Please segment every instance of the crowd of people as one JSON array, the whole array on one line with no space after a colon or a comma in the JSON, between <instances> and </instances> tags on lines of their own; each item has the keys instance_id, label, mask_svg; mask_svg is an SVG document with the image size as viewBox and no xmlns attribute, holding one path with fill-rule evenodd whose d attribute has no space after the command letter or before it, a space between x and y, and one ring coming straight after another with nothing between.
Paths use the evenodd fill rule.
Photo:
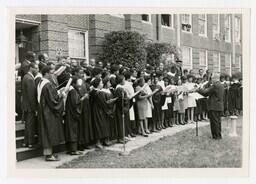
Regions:
<instances>
[{"instance_id":1,"label":"crowd of people","mask_svg":"<svg viewBox=\"0 0 256 184\"><path fill-rule=\"evenodd\" d=\"M128 68L119 64L104 64L100 61L90 60L90 64L78 62L67 57L61 57L54 61L50 61L47 54L40 54L37 58L34 53L29 51L26 55L26 60L15 66L22 83L22 101L23 119L25 123L25 137L23 147L41 146L46 161L55 161L60 160L53 150L54 146L65 143L67 147L67 153L71 155L79 155L82 150L94 147L101 149L105 146L109 146L116 143L123 143L136 140L136 136L142 136L147 137L164 129L208 119L208 98L206 89L212 85L212 72L200 69L197 74L182 68L182 61L178 61L171 67L165 67L163 63L156 67L148 65L144 70L138 70L138 67ZM224 109L221 116L236 115L242 112L242 79L237 76L220 75L219 80L224 89L223 96ZM35 134L38 134L38 142L35 141Z\"/></svg>"}]
</instances>

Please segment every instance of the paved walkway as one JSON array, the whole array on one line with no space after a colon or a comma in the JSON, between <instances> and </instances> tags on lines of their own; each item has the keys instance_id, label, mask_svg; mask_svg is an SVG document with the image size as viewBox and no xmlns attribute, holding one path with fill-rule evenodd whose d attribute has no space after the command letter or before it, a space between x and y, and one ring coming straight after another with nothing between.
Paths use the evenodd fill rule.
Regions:
<instances>
[{"instance_id":1,"label":"paved walkway","mask_svg":"<svg viewBox=\"0 0 256 184\"><path fill-rule=\"evenodd\" d=\"M196 123L192 124L188 124L183 126L181 125L170 128L165 129L158 133L151 134L147 137L137 136L134 141L129 141L126 145L126 151L129 152L135 149L142 147L151 142L152 142L156 141L165 136L170 136L175 134L176 133L189 129L194 129L196 128ZM61 160L57 162L45 162L43 156L30 159L23 161L17 162L16 164L17 168L27 168L29 169L34 168L41 169L45 168L46 169L55 168L80 156L72 156L68 155L64 152L58 154ZM115 144L113 145L104 149L121 152L123 151L123 145L121 144ZM209 125L209 122L204 121L206 122L200 122L198 123L198 127ZM90 149L92 150L87 150L83 152L83 155L89 152L90 151L94 151L94 149ZM195 129L195 134L196 134L196 130Z\"/></svg>"}]
</instances>

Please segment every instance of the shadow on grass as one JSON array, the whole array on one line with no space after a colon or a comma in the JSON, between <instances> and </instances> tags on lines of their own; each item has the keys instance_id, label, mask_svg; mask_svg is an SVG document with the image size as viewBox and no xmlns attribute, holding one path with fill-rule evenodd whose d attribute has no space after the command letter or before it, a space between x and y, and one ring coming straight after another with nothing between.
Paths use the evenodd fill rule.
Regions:
<instances>
[{"instance_id":1,"label":"shadow on grass","mask_svg":"<svg viewBox=\"0 0 256 184\"><path fill-rule=\"evenodd\" d=\"M242 151L241 147L242 139L241 135L242 129L242 125L241 119L239 117L237 129L239 137L229 137L228 134L229 130L227 126L227 122L223 120L222 127L223 140L215 140L211 139L210 128L209 126L199 128L199 137L195 136L195 130L193 129L183 131L171 136L164 137L155 142L150 143L145 146L132 151L129 156L123 157L117 152L106 150L96 150L73 160L58 167L59 168L206 168L236 168L241 167Z\"/></svg>"}]
</instances>

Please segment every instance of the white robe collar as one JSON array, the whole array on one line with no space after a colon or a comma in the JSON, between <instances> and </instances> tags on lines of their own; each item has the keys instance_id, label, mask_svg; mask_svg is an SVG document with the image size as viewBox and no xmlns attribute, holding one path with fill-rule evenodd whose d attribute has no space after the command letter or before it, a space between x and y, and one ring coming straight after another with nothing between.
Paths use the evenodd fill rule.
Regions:
<instances>
[{"instance_id":1,"label":"white robe collar","mask_svg":"<svg viewBox=\"0 0 256 184\"><path fill-rule=\"evenodd\" d=\"M41 93L44 86L48 83L50 83L50 81L48 79L44 78L42 78L42 80L39 84L37 88L38 96L37 95L38 103L40 103Z\"/></svg>"}]
</instances>

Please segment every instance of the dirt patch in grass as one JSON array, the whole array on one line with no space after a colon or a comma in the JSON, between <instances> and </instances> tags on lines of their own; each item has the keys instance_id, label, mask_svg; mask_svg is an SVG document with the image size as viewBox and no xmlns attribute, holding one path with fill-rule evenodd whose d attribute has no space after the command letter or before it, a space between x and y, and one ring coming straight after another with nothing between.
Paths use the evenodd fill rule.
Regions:
<instances>
[{"instance_id":1,"label":"dirt patch in grass","mask_svg":"<svg viewBox=\"0 0 256 184\"><path fill-rule=\"evenodd\" d=\"M207 126L199 128L199 137L195 136L195 130L186 130L178 133L172 136L167 136L162 138L155 142L147 144L146 146L139 148L130 152L130 155L125 157L121 156L120 157L118 152L106 150L96 150L71 161L60 166L57 168L202 168L206 167L211 168L234 168L241 167L242 153L241 145L242 141L241 133L242 131L242 125L241 118L238 119L238 137L229 137L228 134L227 122L223 120L222 128L223 140L215 140L211 139L210 127Z\"/></svg>"}]
</instances>

